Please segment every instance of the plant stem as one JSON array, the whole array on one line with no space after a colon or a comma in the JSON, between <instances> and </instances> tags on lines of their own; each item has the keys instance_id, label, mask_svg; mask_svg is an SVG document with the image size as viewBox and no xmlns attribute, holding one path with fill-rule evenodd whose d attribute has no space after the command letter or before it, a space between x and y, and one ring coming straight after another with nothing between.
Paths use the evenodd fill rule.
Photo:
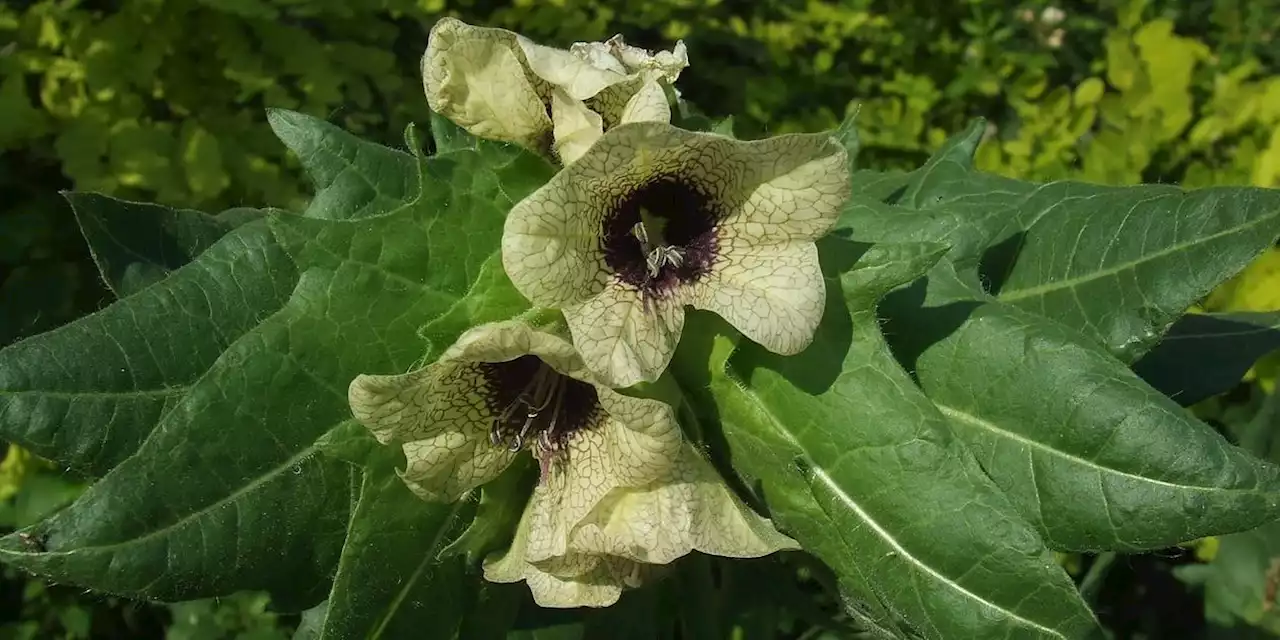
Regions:
<instances>
[{"instance_id":1,"label":"plant stem","mask_svg":"<svg viewBox=\"0 0 1280 640\"><path fill-rule=\"evenodd\" d=\"M1083 599L1092 606L1095 602L1106 574L1118 555L1114 552L1105 552L1097 555L1081 581L1079 589Z\"/></svg>"}]
</instances>

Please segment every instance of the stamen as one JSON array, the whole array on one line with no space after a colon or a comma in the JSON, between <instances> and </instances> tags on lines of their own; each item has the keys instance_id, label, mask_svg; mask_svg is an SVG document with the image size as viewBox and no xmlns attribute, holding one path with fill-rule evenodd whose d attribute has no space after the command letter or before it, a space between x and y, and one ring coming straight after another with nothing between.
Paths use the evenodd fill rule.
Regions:
<instances>
[{"instance_id":1,"label":"stamen","mask_svg":"<svg viewBox=\"0 0 1280 640\"><path fill-rule=\"evenodd\" d=\"M630 232L638 241L640 243L642 252L649 253L649 240L646 226L643 221L637 223L631 228Z\"/></svg>"},{"instance_id":2,"label":"stamen","mask_svg":"<svg viewBox=\"0 0 1280 640\"><path fill-rule=\"evenodd\" d=\"M653 279L658 277L663 266L669 264L678 269L683 263L683 252L680 248L669 245L662 245L652 249L647 253L646 258L647 274L649 279Z\"/></svg>"},{"instance_id":3,"label":"stamen","mask_svg":"<svg viewBox=\"0 0 1280 640\"><path fill-rule=\"evenodd\" d=\"M674 287L700 279L709 273L717 251L717 225L724 217L722 208L729 203L719 201L714 192L698 181L678 174L654 175L645 183L619 196L602 222L601 246L609 270L623 282L637 288L648 297L659 299Z\"/></svg>"},{"instance_id":4,"label":"stamen","mask_svg":"<svg viewBox=\"0 0 1280 640\"><path fill-rule=\"evenodd\" d=\"M599 409L597 396L590 385L559 373L545 363L530 355L528 359L487 365L492 373L491 384L501 385L505 382L507 390L518 383L521 390L514 396L498 391L502 409L493 419L488 439L495 446L503 446L513 453L528 447L539 462L544 483L567 451L566 440L574 431L590 424L592 414ZM516 410L522 411L523 418L517 417Z\"/></svg>"},{"instance_id":5,"label":"stamen","mask_svg":"<svg viewBox=\"0 0 1280 640\"><path fill-rule=\"evenodd\" d=\"M527 414L526 419L521 429L515 437L514 442L510 448L510 451L514 452L519 450L523 446L523 441L534 421L538 416L537 411L532 411Z\"/></svg>"}]
</instances>

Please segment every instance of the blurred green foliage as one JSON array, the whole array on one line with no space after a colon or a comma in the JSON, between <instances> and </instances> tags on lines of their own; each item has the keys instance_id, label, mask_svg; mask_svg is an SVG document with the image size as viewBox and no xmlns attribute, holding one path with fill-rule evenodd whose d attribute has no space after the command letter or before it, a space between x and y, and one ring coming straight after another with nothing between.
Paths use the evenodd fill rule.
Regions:
<instances>
[{"instance_id":1,"label":"blurred green foliage","mask_svg":"<svg viewBox=\"0 0 1280 640\"><path fill-rule=\"evenodd\" d=\"M383 0L367 3L338 0L15 0L0 7L0 345L56 326L103 304L107 298L58 189L101 191L114 196L209 210L245 205L300 206L305 192L297 166L268 130L263 108L282 107L324 117L365 137L396 145L405 124L427 118L417 68L430 24L446 13L479 24L511 28L550 45L604 39L619 31L635 44L657 48L685 38L693 64L679 82L684 96L714 116L734 115L739 136L832 128L850 108L858 108L863 150L858 162L879 168L911 167L975 115L992 122L978 162L986 170L1032 179L1072 178L1104 183L1179 182L1191 187L1221 184L1280 186L1280 46L1280 8L1276 0L1100 0L1089 2L1030 0L828 0ZM256 595L160 607L125 603L29 582L8 570L0 579L1 603L0 636L27 638L147 637L190 638L282 638L295 619L277 618ZM12 446L0 466L0 530L20 526L74 498L81 486ZM1211 619L1259 621L1265 589L1256 580L1239 587L1222 567L1238 561L1265 579L1267 567L1254 567L1247 547L1227 547L1225 559L1184 573L1208 588ZM1280 310L1280 253L1273 253L1205 302L1209 309ZM1258 370L1269 392L1278 366Z\"/></svg>"}]
</instances>

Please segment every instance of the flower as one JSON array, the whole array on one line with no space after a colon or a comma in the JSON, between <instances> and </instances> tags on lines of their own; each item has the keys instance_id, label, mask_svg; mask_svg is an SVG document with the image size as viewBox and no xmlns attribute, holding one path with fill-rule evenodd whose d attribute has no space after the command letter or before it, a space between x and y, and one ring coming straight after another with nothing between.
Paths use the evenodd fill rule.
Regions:
<instances>
[{"instance_id":1,"label":"flower","mask_svg":"<svg viewBox=\"0 0 1280 640\"><path fill-rule=\"evenodd\" d=\"M736 499L692 446L683 440L672 408L662 401L625 396L597 382L567 340L517 321L481 325L465 333L435 363L402 375L360 375L349 385L349 400L354 415L382 443L400 442L408 464L399 475L418 496L430 501L453 501L500 474L522 451L530 451L540 463L541 475L510 550L503 557L486 563L486 576L495 581L527 580L536 600L545 606L606 606L616 600L624 588L638 585L657 565L665 564L693 550L738 557L754 557L796 545Z\"/></svg>"},{"instance_id":2,"label":"flower","mask_svg":"<svg viewBox=\"0 0 1280 640\"><path fill-rule=\"evenodd\" d=\"M846 150L825 134L791 134L751 142L710 134L688 132L659 122L620 125L605 134L589 151L515 206L506 219L501 248L505 270L521 293L536 305L561 308L587 368L615 388L655 380L669 362L682 331L685 305L718 313L750 339L784 356L797 353L810 344L825 305L825 291L814 241L833 226L850 191Z\"/></svg>"},{"instance_id":3,"label":"flower","mask_svg":"<svg viewBox=\"0 0 1280 640\"><path fill-rule=\"evenodd\" d=\"M550 498L555 489L538 488L524 514L511 546L503 556L485 561L485 578L494 582L527 581L537 603L543 607L572 606L608 606L616 602L624 589L638 586L664 566L694 550L724 557L759 557L779 550L799 548L795 541L776 531L768 520L758 516L734 496L692 444L686 444L666 474L645 486L615 491L563 538L549 523L555 519L557 504Z\"/></svg>"},{"instance_id":4,"label":"flower","mask_svg":"<svg viewBox=\"0 0 1280 640\"><path fill-rule=\"evenodd\" d=\"M558 466L568 474L586 473L581 486L574 487L575 511L588 509L617 485L640 486L659 476L675 457L682 441L672 408L661 401L625 396L597 382L567 340L516 321L483 325L465 332L435 363L402 375L360 375L349 386L349 401L354 415L381 443L402 442L408 465L401 475L412 491L429 501L452 502L498 475L525 449L538 458L544 483Z\"/></svg>"},{"instance_id":5,"label":"flower","mask_svg":"<svg viewBox=\"0 0 1280 640\"><path fill-rule=\"evenodd\" d=\"M421 63L428 106L477 136L517 143L540 152L553 150L565 165L576 159L607 129L624 122L669 121L671 114L665 90L688 64L687 50L680 41L671 52L652 53L626 44L619 35L603 43L575 43L568 51L540 45L509 30L471 26L452 18L444 18L434 25Z\"/></svg>"}]
</instances>

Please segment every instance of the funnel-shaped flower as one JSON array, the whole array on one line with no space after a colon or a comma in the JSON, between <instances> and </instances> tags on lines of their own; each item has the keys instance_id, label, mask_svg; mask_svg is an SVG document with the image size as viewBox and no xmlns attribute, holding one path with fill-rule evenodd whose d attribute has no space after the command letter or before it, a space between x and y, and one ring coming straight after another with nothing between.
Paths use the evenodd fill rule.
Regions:
<instances>
[{"instance_id":1,"label":"funnel-shaped flower","mask_svg":"<svg viewBox=\"0 0 1280 640\"><path fill-rule=\"evenodd\" d=\"M433 364L402 375L360 375L349 385L349 400L355 417L369 428L381 443L402 442L408 466L401 474L408 486L426 500L450 502L499 475L521 451L530 451L540 463L544 485L552 480L564 491L560 516L570 523L577 522L616 486L644 486L666 471L678 454L682 439L671 407L659 401L625 396L597 383L568 341L513 321L479 326L467 332ZM574 478L572 487L564 484L564 478Z\"/></svg>"},{"instance_id":2,"label":"funnel-shaped flower","mask_svg":"<svg viewBox=\"0 0 1280 640\"><path fill-rule=\"evenodd\" d=\"M759 557L779 550L799 548L793 540L777 532L768 520L757 515L736 498L693 445L685 444L674 462L662 476L644 486L615 489L584 518L569 526L559 517L565 492L556 490L555 481L536 489L508 553L485 563L485 578L495 582L527 581L536 601L542 606L607 606L615 602L625 588L638 586L658 565L665 565L693 551L728 557ZM573 484L572 476L559 481Z\"/></svg>"},{"instance_id":3,"label":"funnel-shaped flower","mask_svg":"<svg viewBox=\"0 0 1280 640\"><path fill-rule=\"evenodd\" d=\"M528 561L528 550L531 531L531 510L525 509L510 547L504 554L487 559L484 564L484 577L491 582L506 583L526 581L536 603L543 607L568 608L585 606L590 607L605 607L614 604L625 589L639 587L660 566L648 565L620 558L590 554L578 554L560 557L536 565Z\"/></svg>"},{"instance_id":4,"label":"funnel-shaped flower","mask_svg":"<svg viewBox=\"0 0 1280 640\"><path fill-rule=\"evenodd\" d=\"M717 312L750 339L779 354L796 354L811 342L826 298L814 240L833 226L850 191L846 151L826 134L794 134L747 142L711 134L693 133L660 123L625 124L607 133L585 154L515 206L507 218L502 243L504 267L519 290L536 305L561 308L587 367L612 387L655 380L669 362L682 331L685 305Z\"/></svg>"},{"instance_id":5,"label":"funnel-shaped flower","mask_svg":"<svg viewBox=\"0 0 1280 640\"><path fill-rule=\"evenodd\" d=\"M576 159L607 129L623 122L670 121L670 108L663 88L674 82L688 62L686 48L679 41L673 51L654 54L625 44L619 35L604 43L575 43L568 51L540 45L509 30L471 26L452 18L444 18L433 27L422 63L424 86L430 107L475 135L517 143L540 152L551 150L566 164Z\"/></svg>"},{"instance_id":6,"label":"funnel-shaped flower","mask_svg":"<svg viewBox=\"0 0 1280 640\"><path fill-rule=\"evenodd\" d=\"M681 437L672 408L661 401L629 397L598 384L568 341L515 321L485 325L467 332L433 364L401 376L357 376L348 390L353 413L382 443L401 442L408 464L400 476L415 493L431 501L451 501L498 475L521 451L528 450L538 459L542 473L510 550L500 559L486 563L486 577L499 582L527 580L536 600L545 606L606 606L617 600L623 588L637 586L656 565L666 564L692 550L733 557L755 557L796 545L736 499L701 455Z\"/></svg>"}]
</instances>

